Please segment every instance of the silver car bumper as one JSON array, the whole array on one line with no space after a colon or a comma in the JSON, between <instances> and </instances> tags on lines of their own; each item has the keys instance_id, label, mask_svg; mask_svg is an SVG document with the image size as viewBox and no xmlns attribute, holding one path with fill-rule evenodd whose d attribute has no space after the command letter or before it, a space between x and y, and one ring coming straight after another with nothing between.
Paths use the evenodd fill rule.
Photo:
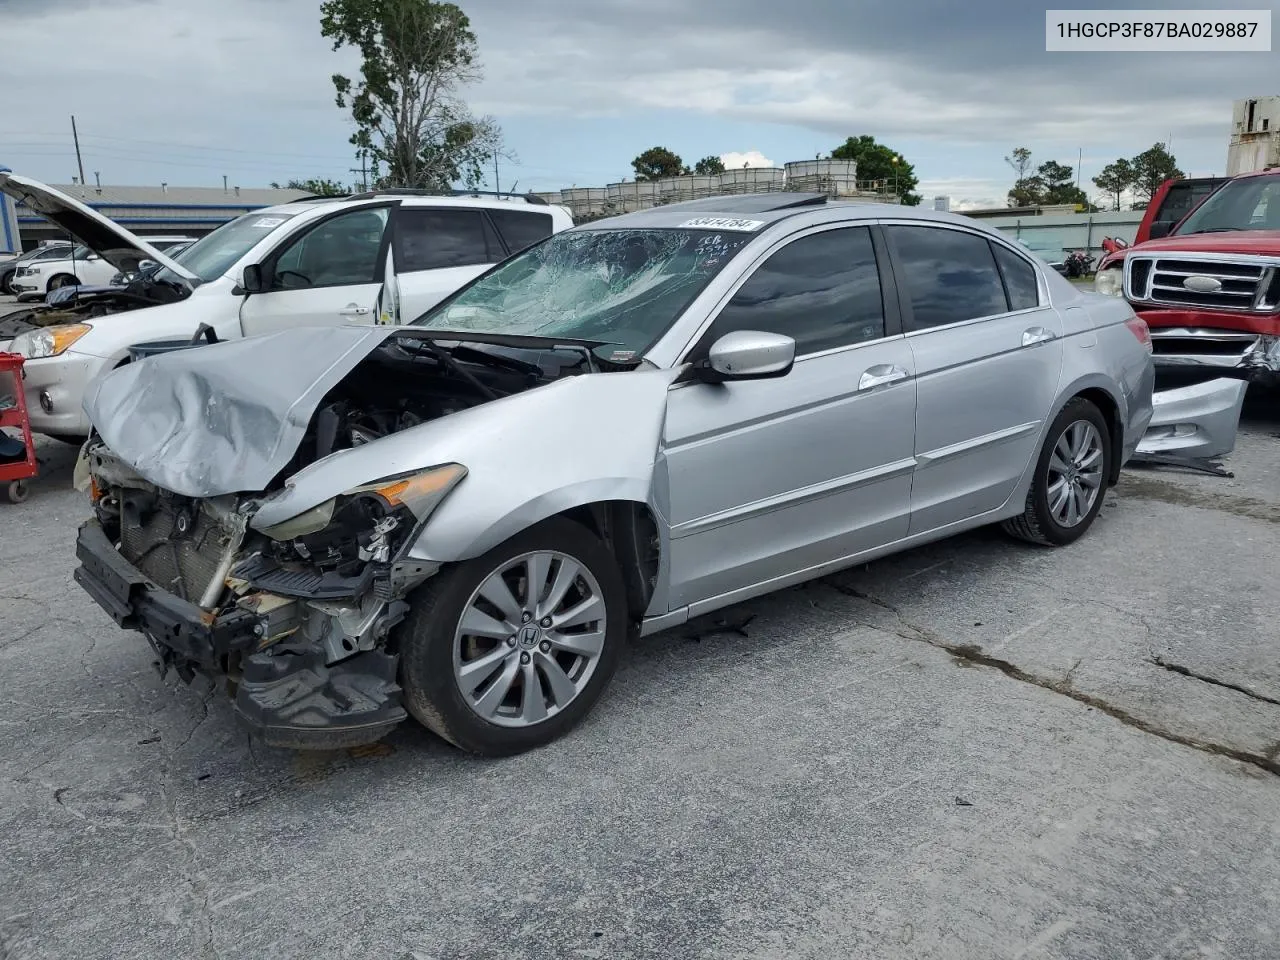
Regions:
<instances>
[{"instance_id":1,"label":"silver car bumper","mask_svg":"<svg viewBox=\"0 0 1280 960\"><path fill-rule=\"evenodd\" d=\"M1158 391L1153 396L1153 417L1137 449L1138 454L1159 454L1198 458L1220 457L1230 452L1234 447L1243 402L1248 385L1246 380L1236 377L1215 379L1185 387Z\"/></svg>"}]
</instances>

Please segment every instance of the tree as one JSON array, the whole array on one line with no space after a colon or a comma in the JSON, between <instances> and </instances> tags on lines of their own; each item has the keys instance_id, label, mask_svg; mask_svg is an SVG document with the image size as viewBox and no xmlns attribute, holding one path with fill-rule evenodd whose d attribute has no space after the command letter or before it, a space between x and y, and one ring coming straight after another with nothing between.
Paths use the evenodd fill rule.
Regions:
<instances>
[{"instance_id":1,"label":"tree","mask_svg":"<svg viewBox=\"0 0 1280 960\"><path fill-rule=\"evenodd\" d=\"M1098 188L1106 192L1113 202L1113 209L1117 211L1121 209L1122 195L1134 185L1136 176L1133 164L1127 159L1121 158L1107 165L1091 180Z\"/></svg>"},{"instance_id":2,"label":"tree","mask_svg":"<svg viewBox=\"0 0 1280 960\"><path fill-rule=\"evenodd\" d=\"M1076 174L1074 168L1056 161L1047 161L1039 166L1035 178L1042 189L1040 204L1070 204L1083 205L1087 209L1090 205L1087 194L1073 182Z\"/></svg>"},{"instance_id":3,"label":"tree","mask_svg":"<svg viewBox=\"0 0 1280 960\"><path fill-rule=\"evenodd\" d=\"M830 152L831 159L852 160L856 162L856 176L859 182L880 181L896 193L903 205L918 205L922 198L913 192L918 184L913 165L907 162L894 150L877 142L871 135L846 138L845 142Z\"/></svg>"},{"instance_id":4,"label":"tree","mask_svg":"<svg viewBox=\"0 0 1280 960\"><path fill-rule=\"evenodd\" d=\"M1173 156L1162 143L1156 143L1150 148L1134 157L1131 162L1134 176L1134 190L1148 203L1162 184L1170 179L1186 176L1177 166Z\"/></svg>"},{"instance_id":5,"label":"tree","mask_svg":"<svg viewBox=\"0 0 1280 960\"><path fill-rule=\"evenodd\" d=\"M637 156L632 162L637 181L651 181L681 175L688 172L682 159L673 152L663 146L654 146Z\"/></svg>"},{"instance_id":6,"label":"tree","mask_svg":"<svg viewBox=\"0 0 1280 960\"><path fill-rule=\"evenodd\" d=\"M460 88L480 78L476 40L466 16L455 4L433 0L325 0L321 5L321 35L333 41L335 52L347 45L358 50L362 61L358 81L336 73L332 78L338 107L350 109L356 128L350 143L365 150L375 165L386 168L380 186L445 189L462 180L469 188L481 182L491 160L502 153L501 132L491 119L473 117L457 94Z\"/></svg>"},{"instance_id":7,"label":"tree","mask_svg":"<svg viewBox=\"0 0 1280 960\"><path fill-rule=\"evenodd\" d=\"M301 190L315 196L334 197L345 196L351 193L345 186L338 182L328 179L313 179L304 180L292 179L287 182L284 188L294 190ZM270 186L274 189L281 189L280 183L272 182Z\"/></svg>"},{"instance_id":8,"label":"tree","mask_svg":"<svg viewBox=\"0 0 1280 960\"><path fill-rule=\"evenodd\" d=\"M717 156L712 155L705 157L697 162L693 169L693 173L700 175L713 175L720 174L725 172L725 166L722 160Z\"/></svg>"},{"instance_id":9,"label":"tree","mask_svg":"<svg viewBox=\"0 0 1280 960\"><path fill-rule=\"evenodd\" d=\"M1013 150L1010 155L1005 157L1006 163L1015 171L1016 177L1015 183L1007 194L1009 205L1013 207L1037 206L1044 201L1045 185L1038 177L1028 175L1031 165L1032 152L1027 148L1019 147Z\"/></svg>"}]
</instances>

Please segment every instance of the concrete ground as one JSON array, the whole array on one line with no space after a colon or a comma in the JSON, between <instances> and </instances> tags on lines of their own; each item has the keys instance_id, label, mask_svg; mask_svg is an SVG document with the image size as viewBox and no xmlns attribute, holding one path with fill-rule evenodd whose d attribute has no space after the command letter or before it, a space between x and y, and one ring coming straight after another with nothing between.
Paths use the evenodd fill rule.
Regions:
<instances>
[{"instance_id":1,"label":"concrete ground","mask_svg":"<svg viewBox=\"0 0 1280 960\"><path fill-rule=\"evenodd\" d=\"M115 627L72 581L74 530L87 505L69 486L74 450L43 442L43 473L26 505L0 505L0 792L0 958L450 958L647 957L1137 960L1280 958L1280 404L1253 399L1227 479L1160 470L1129 470L1088 537L1066 550L1032 549L985 530L845 572L636 644L592 716L573 734L546 749L500 762L465 757L410 725L378 747L325 756L268 751L248 741L222 699L157 676L144 641Z\"/></svg>"}]
</instances>

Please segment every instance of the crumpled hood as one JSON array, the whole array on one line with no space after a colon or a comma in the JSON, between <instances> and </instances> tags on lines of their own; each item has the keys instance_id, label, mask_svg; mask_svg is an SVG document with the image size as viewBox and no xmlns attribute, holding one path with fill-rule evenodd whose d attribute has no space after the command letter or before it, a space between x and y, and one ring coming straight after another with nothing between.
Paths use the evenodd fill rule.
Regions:
<instances>
[{"instance_id":1,"label":"crumpled hood","mask_svg":"<svg viewBox=\"0 0 1280 960\"><path fill-rule=\"evenodd\" d=\"M93 426L112 452L148 481L181 495L200 498L264 490L292 458L322 397L397 328L353 325L333 327L297 328L263 336L192 347L130 363L99 378L87 389L83 406Z\"/></svg>"}]
</instances>

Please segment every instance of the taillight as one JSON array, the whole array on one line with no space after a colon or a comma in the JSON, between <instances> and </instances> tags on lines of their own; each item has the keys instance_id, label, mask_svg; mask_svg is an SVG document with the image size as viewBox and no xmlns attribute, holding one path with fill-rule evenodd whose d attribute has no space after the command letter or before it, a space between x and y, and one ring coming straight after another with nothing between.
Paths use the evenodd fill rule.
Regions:
<instances>
[{"instance_id":1,"label":"taillight","mask_svg":"<svg viewBox=\"0 0 1280 960\"><path fill-rule=\"evenodd\" d=\"M1149 328L1146 322L1139 317L1133 316L1125 321L1125 324L1132 333L1145 348L1148 353L1153 353L1153 346Z\"/></svg>"}]
</instances>

